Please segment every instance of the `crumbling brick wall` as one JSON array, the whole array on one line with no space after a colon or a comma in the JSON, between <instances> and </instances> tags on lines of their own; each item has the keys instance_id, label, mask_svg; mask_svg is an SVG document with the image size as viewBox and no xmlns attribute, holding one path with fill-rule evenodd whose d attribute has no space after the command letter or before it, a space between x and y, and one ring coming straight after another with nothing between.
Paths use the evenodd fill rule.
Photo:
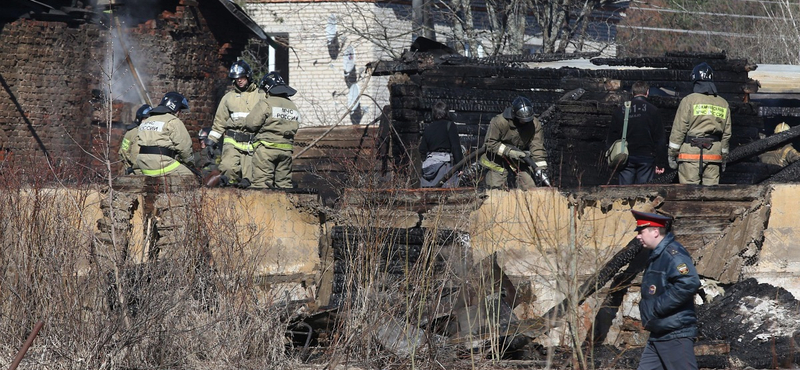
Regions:
<instances>
[{"instance_id":1,"label":"crumbling brick wall","mask_svg":"<svg viewBox=\"0 0 800 370\"><path fill-rule=\"evenodd\" d=\"M124 60L115 60L115 71L107 71L103 62L117 40L115 30L91 23L73 25L63 22L19 19L0 26L0 145L4 153L13 152L14 167L30 173L45 174L82 181L90 180L105 173L105 157L115 161L119 143L132 114L143 102L139 101L115 101L111 129L102 102L92 96L92 90L108 91L109 81L114 74L127 73ZM202 1L193 6L166 6L157 18L123 29L124 40L128 49L140 57L132 61L141 76L153 105L157 105L164 93L174 90L184 94L189 101L191 111L180 116L192 134L211 124L218 102L230 84L226 77L228 68L244 48L251 34L218 1ZM110 99L119 99L124 93L116 91ZM115 174L120 164L112 163Z\"/></svg>"}]
</instances>

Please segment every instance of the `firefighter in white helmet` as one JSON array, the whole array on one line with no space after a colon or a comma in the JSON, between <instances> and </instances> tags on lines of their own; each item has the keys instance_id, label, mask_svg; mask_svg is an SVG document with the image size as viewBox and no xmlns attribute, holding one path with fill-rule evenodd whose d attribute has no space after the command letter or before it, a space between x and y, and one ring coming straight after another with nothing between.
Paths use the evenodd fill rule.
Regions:
<instances>
[{"instance_id":1,"label":"firefighter in white helmet","mask_svg":"<svg viewBox=\"0 0 800 370\"><path fill-rule=\"evenodd\" d=\"M793 146L791 142L790 142L779 148L759 155L759 160L764 163L775 165L782 167L788 166L788 165L800 160L800 153ZM778 134L785 131L789 130L790 126L786 122L781 122L774 128L774 134Z\"/></svg>"}]
</instances>

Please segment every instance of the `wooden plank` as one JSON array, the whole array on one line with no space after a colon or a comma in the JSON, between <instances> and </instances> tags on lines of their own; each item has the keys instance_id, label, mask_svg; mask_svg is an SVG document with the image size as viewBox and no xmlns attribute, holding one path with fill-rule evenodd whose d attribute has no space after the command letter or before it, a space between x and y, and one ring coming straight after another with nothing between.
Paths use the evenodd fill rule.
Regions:
<instances>
[{"instance_id":1,"label":"wooden plank","mask_svg":"<svg viewBox=\"0 0 800 370\"><path fill-rule=\"evenodd\" d=\"M666 200L670 201L679 200L683 200L687 201L692 200L725 201L750 201L756 199L761 199L766 195L767 187L763 185L745 185L747 186L735 185L701 186L697 185L676 185L674 186L665 186L666 194Z\"/></svg>"}]
</instances>

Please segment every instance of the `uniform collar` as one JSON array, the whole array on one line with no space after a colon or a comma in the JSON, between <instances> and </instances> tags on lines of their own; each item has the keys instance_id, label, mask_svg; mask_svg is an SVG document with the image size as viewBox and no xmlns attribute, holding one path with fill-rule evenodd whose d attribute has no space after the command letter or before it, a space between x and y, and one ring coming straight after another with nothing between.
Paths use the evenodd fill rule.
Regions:
<instances>
[{"instance_id":1,"label":"uniform collar","mask_svg":"<svg viewBox=\"0 0 800 370\"><path fill-rule=\"evenodd\" d=\"M649 259L651 260L656 258L666 249L667 245L671 244L674 240L674 235L672 232L668 232L667 234L651 253Z\"/></svg>"}]
</instances>

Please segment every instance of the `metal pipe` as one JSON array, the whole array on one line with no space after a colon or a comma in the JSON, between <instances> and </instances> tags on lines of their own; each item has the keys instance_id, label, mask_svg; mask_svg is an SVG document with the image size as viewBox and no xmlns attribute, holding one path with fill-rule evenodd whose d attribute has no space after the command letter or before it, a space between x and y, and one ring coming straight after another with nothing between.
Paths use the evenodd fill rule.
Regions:
<instances>
[{"instance_id":1,"label":"metal pipe","mask_svg":"<svg viewBox=\"0 0 800 370\"><path fill-rule=\"evenodd\" d=\"M44 321L39 321L35 326L33 330L29 335L26 341L20 350L12 363L9 368L9 370L15 370L21 361L24 357L27 351L32 344L33 341L44 324Z\"/></svg>"}]
</instances>

